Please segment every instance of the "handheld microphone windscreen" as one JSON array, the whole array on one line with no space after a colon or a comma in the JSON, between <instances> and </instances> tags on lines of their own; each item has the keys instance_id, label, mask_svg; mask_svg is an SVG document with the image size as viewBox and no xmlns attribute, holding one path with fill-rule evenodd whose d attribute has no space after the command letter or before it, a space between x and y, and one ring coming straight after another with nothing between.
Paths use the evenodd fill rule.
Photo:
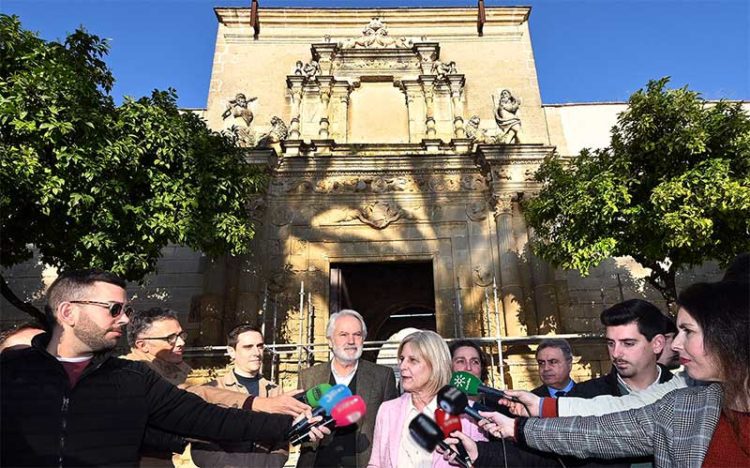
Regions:
<instances>
[{"instance_id":1,"label":"handheld microphone windscreen","mask_svg":"<svg viewBox=\"0 0 750 468\"><path fill-rule=\"evenodd\" d=\"M448 413L440 407L435 410L435 421L441 430L445 438L449 437L452 432L462 430L461 421L459 416Z\"/></svg>"},{"instance_id":2,"label":"handheld microphone windscreen","mask_svg":"<svg viewBox=\"0 0 750 468\"><path fill-rule=\"evenodd\" d=\"M354 395L344 399L335 406L331 411L331 416L310 427L319 427L331 425L332 422L337 427L344 427L358 422L366 413L366 405L363 399L359 395ZM307 432L290 441L292 445L298 445L310 440L311 432L309 429Z\"/></svg>"},{"instance_id":3,"label":"handheld microphone windscreen","mask_svg":"<svg viewBox=\"0 0 750 468\"><path fill-rule=\"evenodd\" d=\"M440 428L436 422L432 420L424 414L418 414L409 424L410 435L418 445L428 452L433 452L438 445L444 450L455 452L450 446L443 441L443 434ZM455 460L459 465L465 468L469 467L466 461L459 456Z\"/></svg>"},{"instance_id":4,"label":"handheld microphone windscreen","mask_svg":"<svg viewBox=\"0 0 750 468\"><path fill-rule=\"evenodd\" d=\"M437 424L425 415L420 413L410 422L409 427L410 434L417 444L428 452L434 451L439 442L443 440L443 434Z\"/></svg>"},{"instance_id":5,"label":"handheld microphone windscreen","mask_svg":"<svg viewBox=\"0 0 750 468\"><path fill-rule=\"evenodd\" d=\"M333 387L327 383L323 383L311 388L306 391L302 393L297 394L294 398L303 403L307 404L313 408L319 407L319 402L323 395L329 391Z\"/></svg>"},{"instance_id":6,"label":"handheld microphone windscreen","mask_svg":"<svg viewBox=\"0 0 750 468\"><path fill-rule=\"evenodd\" d=\"M452 415L446 412L441 408L437 408L435 411L435 421L441 430L445 438L451 437L451 434L456 431L462 431L461 418L456 415ZM468 464L472 464L470 458L463 444L459 441L455 448L460 457L465 460Z\"/></svg>"},{"instance_id":7,"label":"handheld microphone windscreen","mask_svg":"<svg viewBox=\"0 0 750 468\"><path fill-rule=\"evenodd\" d=\"M355 423L362 419L365 416L367 407L361 396L357 395L351 395L340 402L331 410L331 417L334 421L337 427L344 427Z\"/></svg>"},{"instance_id":8,"label":"handheld microphone windscreen","mask_svg":"<svg viewBox=\"0 0 750 468\"><path fill-rule=\"evenodd\" d=\"M453 372L449 384L460 390L470 396L477 396L479 393L478 388L481 382L476 376L467 372L459 371L461 372Z\"/></svg>"},{"instance_id":9,"label":"handheld microphone windscreen","mask_svg":"<svg viewBox=\"0 0 750 468\"><path fill-rule=\"evenodd\" d=\"M446 385L439 391L437 396L438 404L444 411L455 415L466 414L478 421L484 419L475 409L470 406L467 395L451 385Z\"/></svg>"},{"instance_id":10,"label":"handheld microphone windscreen","mask_svg":"<svg viewBox=\"0 0 750 468\"><path fill-rule=\"evenodd\" d=\"M495 389L484 385L479 378L472 374L467 372L460 371L452 374L450 384L470 396L476 396L480 394L487 395L496 399L503 398L508 398L502 390Z\"/></svg>"},{"instance_id":11,"label":"handheld microphone windscreen","mask_svg":"<svg viewBox=\"0 0 750 468\"><path fill-rule=\"evenodd\" d=\"M338 384L334 386L319 399L319 406L314 409L312 413L313 417L325 415L329 415L333 407L339 402L347 397L352 395L351 390L346 386ZM286 437L290 438L308 431L313 424L309 423L307 419L302 419L290 428L286 433Z\"/></svg>"}]
</instances>

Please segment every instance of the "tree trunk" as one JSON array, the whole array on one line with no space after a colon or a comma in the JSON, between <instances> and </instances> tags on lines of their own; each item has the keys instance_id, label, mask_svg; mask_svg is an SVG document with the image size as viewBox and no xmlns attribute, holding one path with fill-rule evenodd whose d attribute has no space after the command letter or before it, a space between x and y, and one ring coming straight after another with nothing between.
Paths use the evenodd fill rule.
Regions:
<instances>
[{"instance_id":1,"label":"tree trunk","mask_svg":"<svg viewBox=\"0 0 750 468\"><path fill-rule=\"evenodd\" d=\"M46 325L46 319L45 314L30 303L24 301L19 298L15 294L10 288L6 280L3 275L0 275L0 291L5 299L12 305L18 309L28 314L42 325Z\"/></svg>"}]
</instances>

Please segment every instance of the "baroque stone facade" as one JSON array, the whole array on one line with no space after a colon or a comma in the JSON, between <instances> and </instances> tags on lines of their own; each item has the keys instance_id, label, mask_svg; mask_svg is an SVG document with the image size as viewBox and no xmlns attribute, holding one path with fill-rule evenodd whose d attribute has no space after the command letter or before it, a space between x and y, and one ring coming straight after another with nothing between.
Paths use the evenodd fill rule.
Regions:
<instances>
[{"instance_id":1,"label":"baroque stone facade","mask_svg":"<svg viewBox=\"0 0 750 468\"><path fill-rule=\"evenodd\" d=\"M263 322L269 342L324 342L325 323L331 311L358 302L356 297L343 304L334 280L342 265L427 263L431 266L433 301L408 303L405 288L378 292L390 296L376 308L362 307L372 339L385 340L398 327L391 318L416 305L434 315L434 326L443 336L526 336L560 331L568 306L565 280L531 254L527 246L530 233L524 222L518 203L538 190L532 176L544 157L554 153L540 99L528 30L528 8L488 8L482 36L477 35L475 9L385 10L330 10L325 13L308 10L263 10L261 39L253 40L248 9L215 9L220 22L206 118L214 128L226 128L240 94L256 96L249 160L270 166L271 178L266 197L254 202L251 215L259 225L253 257L236 261L222 273L221 290L204 292L223 296L225 328L244 320ZM258 123L283 120L289 132L265 145L261 136L273 130ZM373 288L384 287L371 278Z\"/></svg>"},{"instance_id":2,"label":"baroque stone facade","mask_svg":"<svg viewBox=\"0 0 750 468\"><path fill-rule=\"evenodd\" d=\"M621 106L542 106L528 26L530 7L487 7L481 36L477 32L477 11L473 8L392 9L364 10L260 9L261 32L256 39L249 8L217 8L218 30L207 108L203 114L211 128L237 131L251 163L267 166L271 179L266 194L248 202L249 215L258 226L251 256L210 261L193 252L172 248L147 287L133 287L137 307L165 304L183 312L192 345L222 345L222 334L238 322L252 322L264 326L267 343L325 343L325 325L331 310L355 306L365 315L372 340L385 340L402 328L432 326L444 336L521 336L599 331L598 314L604 307L631 297L660 298L637 281L644 274L629 259L612 259L587 278L551 268L528 251L528 240L534 235L524 222L520 202L539 190L533 176L543 158L552 154L574 155L582 145L599 146ZM523 344L503 351L510 384L521 388L537 384L531 351ZM578 376L607 368L601 346L576 345ZM302 358L292 352L281 355L283 377L293 378ZM699 278L711 278L719 273L710 265ZM327 360L326 349L313 357ZM23 273L17 273L16 284L23 284Z\"/></svg>"}]
</instances>

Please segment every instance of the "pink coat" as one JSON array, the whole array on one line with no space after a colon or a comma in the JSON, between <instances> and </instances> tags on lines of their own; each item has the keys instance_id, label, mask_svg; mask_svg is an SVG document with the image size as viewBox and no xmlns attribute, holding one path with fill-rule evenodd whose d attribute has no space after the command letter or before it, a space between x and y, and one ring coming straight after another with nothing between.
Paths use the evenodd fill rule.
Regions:
<instances>
[{"instance_id":1,"label":"pink coat","mask_svg":"<svg viewBox=\"0 0 750 468\"><path fill-rule=\"evenodd\" d=\"M398 459L402 431L409 405L410 393L405 393L400 397L383 403L378 410L373 439L373 446L368 468L395 468L399 466ZM462 432L476 441L484 441L488 440L479 427L465 415L461 417ZM446 468L451 467L436 450L433 454L433 468Z\"/></svg>"}]
</instances>

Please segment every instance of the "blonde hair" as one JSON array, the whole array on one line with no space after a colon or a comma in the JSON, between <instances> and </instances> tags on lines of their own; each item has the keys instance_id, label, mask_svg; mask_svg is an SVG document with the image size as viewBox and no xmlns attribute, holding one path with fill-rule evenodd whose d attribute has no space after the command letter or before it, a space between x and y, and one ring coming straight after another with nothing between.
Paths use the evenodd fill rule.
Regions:
<instances>
[{"instance_id":1,"label":"blonde hair","mask_svg":"<svg viewBox=\"0 0 750 468\"><path fill-rule=\"evenodd\" d=\"M432 394L436 394L438 390L450 382L451 374L451 359L449 349L443 338L435 332L427 330L420 330L406 336L400 343L397 354L400 358L404 346L409 343L418 355L426 361L431 370L430 377L427 384L427 390Z\"/></svg>"}]
</instances>

